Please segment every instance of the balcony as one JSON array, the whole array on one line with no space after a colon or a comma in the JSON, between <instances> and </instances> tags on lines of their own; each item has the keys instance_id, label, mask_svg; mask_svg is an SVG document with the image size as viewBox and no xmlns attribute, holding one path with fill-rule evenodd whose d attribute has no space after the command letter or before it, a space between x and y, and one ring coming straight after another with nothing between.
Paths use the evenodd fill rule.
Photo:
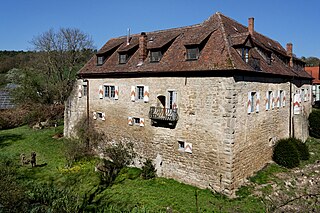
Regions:
<instances>
[{"instance_id":1,"label":"balcony","mask_svg":"<svg viewBox=\"0 0 320 213\"><path fill-rule=\"evenodd\" d=\"M154 126L162 126L164 127L169 126L174 128L179 118L177 111L177 109L172 109L157 107L150 107L149 116L150 120L151 119L153 127Z\"/></svg>"}]
</instances>

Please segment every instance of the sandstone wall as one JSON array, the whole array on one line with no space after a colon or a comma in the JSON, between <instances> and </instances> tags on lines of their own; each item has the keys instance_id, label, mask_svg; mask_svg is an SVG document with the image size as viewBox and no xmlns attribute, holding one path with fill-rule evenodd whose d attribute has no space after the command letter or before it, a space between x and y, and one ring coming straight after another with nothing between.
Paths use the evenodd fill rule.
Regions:
<instances>
[{"instance_id":1,"label":"sandstone wall","mask_svg":"<svg viewBox=\"0 0 320 213\"><path fill-rule=\"evenodd\" d=\"M243 79L228 77L195 77L189 78L177 77L167 78L161 77L151 78L90 79L90 117L95 112L105 113L105 120L98 119L94 121L96 128L106 133L106 141L113 141L134 142L135 150L139 156L136 160L136 165L140 167L146 158L153 158L159 176L173 178L182 182L204 188L211 186L216 190L229 195L234 195L235 191L247 177L263 167L271 160L273 146L277 139L289 137L290 107L290 83L286 82L268 81L261 79ZM150 106L156 106L158 94L167 96L168 90L175 90L177 94L177 100L179 119L174 129L152 126L151 121L148 117ZM86 97L78 98L76 89L66 104L65 135L72 136L74 126L81 116L86 115ZM302 138L306 138L306 117L310 111L310 101L300 103L304 106L301 115L291 115L295 123L291 132ZM265 110L265 92L282 90L286 92L286 106ZM131 86L148 85L150 95L147 104L142 100L131 102ZM105 84L118 86L119 90L118 100L99 98L99 86ZM260 112L247 113L248 94L251 90L260 93ZM178 148L178 141L182 141L192 144L192 153L188 153ZM128 117L144 118L144 126L134 125L128 125ZM298 86L292 85L292 91L301 88L306 88L306 85ZM77 87L83 83L79 79Z\"/></svg>"}]
</instances>

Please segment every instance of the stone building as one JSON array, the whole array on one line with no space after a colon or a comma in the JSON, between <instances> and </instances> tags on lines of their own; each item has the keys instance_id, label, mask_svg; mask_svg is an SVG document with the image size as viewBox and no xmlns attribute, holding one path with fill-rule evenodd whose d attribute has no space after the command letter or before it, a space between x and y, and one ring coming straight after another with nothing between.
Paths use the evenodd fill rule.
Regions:
<instances>
[{"instance_id":1,"label":"stone building","mask_svg":"<svg viewBox=\"0 0 320 213\"><path fill-rule=\"evenodd\" d=\"M316 104L318 107L320 104L320 71L320 66L316 67L306 67L305 70L306 71L313 77L312 84L312 88L313 100Z\"/></svg>"},{"instance_id":2,"label":"stone building","mask_svg":"<svg viewBox=\"0 0 320 213\"><path fill-rule=\"evenodd\" d=\"M93 119L95 128L105 132L108 140L128 142L132 141L138 156L136 164L141 164L147 158L153 159L159 176L171 178L203 188L211 187L215 190L232 196L246 178L262 168L271 160L273 145L277 139L294 136L304 140L308 137L307 118L311 108L311 77L304 70L304 63L293 56L291 43L285 49L277 42L259 33L254 30L254 18L249 18L248 28L220 13L216 13L203 23L191 26L125 36L111 39L98 51L78 73L79 78L73 92L66 104L64 134L69 137L74 136L74 127L80 117L88 115Z\"/></svg>"}]
</instances>

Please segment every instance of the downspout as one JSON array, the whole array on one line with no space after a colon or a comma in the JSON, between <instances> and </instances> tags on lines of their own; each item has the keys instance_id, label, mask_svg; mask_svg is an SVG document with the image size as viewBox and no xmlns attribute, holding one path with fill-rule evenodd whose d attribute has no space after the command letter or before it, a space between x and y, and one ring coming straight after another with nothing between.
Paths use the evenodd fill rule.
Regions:
<instances>
[{"instance_id":1,"label":"downspout","mask_svg":"<svg viewBox=\"0 0 320 213\"><path fill-rule=\"evenodd\" d=\"M289 137L292 137L292 122L293 124L292 119L292 80L290 80L290 85L289 92L290 96L289 105Z\"/></svg>"}]
</instances>

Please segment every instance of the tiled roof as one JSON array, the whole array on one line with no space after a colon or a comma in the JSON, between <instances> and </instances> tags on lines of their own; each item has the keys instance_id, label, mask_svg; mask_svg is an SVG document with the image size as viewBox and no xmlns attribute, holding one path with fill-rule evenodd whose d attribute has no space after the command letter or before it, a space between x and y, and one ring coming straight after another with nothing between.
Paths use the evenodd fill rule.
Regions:
<instances>
[{"instance_id":1,"label":"tiled roof","mask_svg":"<svg viewBox=\"0 0 320 213\"><path fill-rule=\"evenodd\" d=\"M312 82L315 84L320 84L320 67L305 67L306 72L307 72L314 78Z\"/></svg>"},{"instance_id":2,"label":"tiled roof","mask_svg":"<svg viewBox=\"0 0 320 213\"><path fill-rule=\"evenodd\" d=\"M119 64L118 52L123 51L128 51L139 44L139 34L130 35L130 45L126 44L126 36L111 39L98 51L98 55L108 52L110 55L103 65L97 66L97 56L93 56L83 68L79 71L79 75L101 74L130 73L170 72L195 72L199 71L214 72L226 71L230 70L236 72L240 70L247 72L258 72L262 73L305 78L310 78L310 75L303 70L295 71L281 60L290 59L285 49L277 42L255 31L252 35L248 33L248 28L232 19L227 17L220 13L216 13L207 20L200 24L185 27L149 32L146 33L147 45L147 49L158 49L170 45L164 52L160 61L156 63L150 61L149 52L147 57L142 64L139 58L140 51L135 51L126 64ZM240 45L247 41L249 38L253 45L264 49L268 52L273 52L272 57L271 64L268 64L265 57L255 47L250 50L250 55L260 62L259 71L243 61L235 46ZM203 44L198 60L186 60L186 46L191 45L201 45Z\"/></svg>"}]
</instances>

